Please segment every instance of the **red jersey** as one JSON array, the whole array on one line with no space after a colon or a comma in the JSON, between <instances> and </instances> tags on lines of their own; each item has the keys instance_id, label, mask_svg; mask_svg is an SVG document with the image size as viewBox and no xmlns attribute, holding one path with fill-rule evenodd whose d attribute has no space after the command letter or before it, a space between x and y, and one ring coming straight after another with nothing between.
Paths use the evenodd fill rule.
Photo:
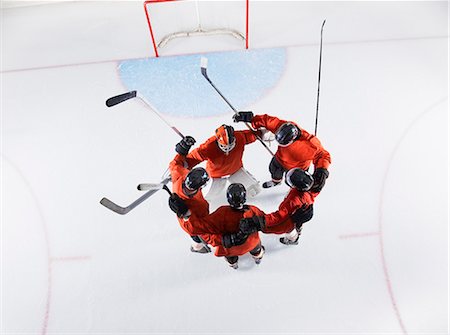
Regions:
<instances>
[{"instance_id":1,"label":"red jersey","mask_svg":"<svg viewBox=\"0 0 450 335\"><path fill-rule=\"evenodd\" d=\"M297 210L306 205L312 205L318 193L302 192L294 188L293 187L279 206L278 210L269 214L266 214L261 211L255 215L260 216L264 216L265 220L265 227L263 231L265 233L273 233L278 234L287 233L291 231L295 228L295 224L291 218L291 215ZM256 214L246 213L244 217L251 217Z\"/></svg>"},{"instance_id":2,"label":"red jersey","mask_svg":"<svg viewBox=\"0 0 450 335\"><path fill-rule=\"evenodd\" d=\"M247 213L253 213L253 216L260 212L259 209L254 206L245 206L243 210L239 210L235 209L230 206L220 206L217 210L206 217L200 218L192 215L189 221L196 228L195 232L201 236L206 242L216 247L215 252L215 256L240 256L254 249L260 242L259 234L256 232L249 235L245 243L241 245L229 248L225 248L222 244L222 234L238 233L239 229L239 221ZM205 234L205 233L213 232L213 234Z\"/></svg>"},{"instance_id":3,"label":"red jersey","mask_svg":"<svg viewBox=\"0 0 450 335\"><path fill-rule=\"evenodd\" d=\"M314 135L310 134L305 130L299 127L294 122L290 122L297 126L301 131L301 137L286 147L279 146L275 155L275 157L280 164L287 170L297 167L307 171L312 162L315 168L323 168L327 169L331 163L331 157L328 151L323 148L320 142ZM283 124L290 121L281 120L275 117L266 114L262 115L255 115L252 120L252 126L256 129L264 127L275 134L279 127Z\"/></svg>"},{"instance_id":4,"label":"red jersey","mask_svg":"<svg viewBox=\"0 0 450 335\"><path fill-rule=\"evenodd\" d=\"M172 192L177 194L180 198L184 200L191 213L195 213L199 217L205 216L209 214L209 204L204 198L202 194L201 190L191 196L185 195L183 191L182 186L186 177L190 170L185 167L185 160L183 156L177 154L171 162L169 166L172 183ZM178 218L179 222L182 227L186 232L192 236L197 234L191 232L191 230L185 228L187 227L186 220Z\"/></svg>"},{"instance_id":5,"label":"red jersey","mask_svg":"<svg viewBox=\"0 0 450 335\"><path fill-rule=\"evenodd\" d=\"M186 159L189 169L206 160L207 162L206 169L211 178L218 178L233 174L244 166L242 160L245 145L256 141L257 137L252 131L248 130L242 131L235 131L234 134L236 141L235 147L227 154L220 149L216 141L216 137L214 135L187 155Z\"/></svg>"}]
</instances>

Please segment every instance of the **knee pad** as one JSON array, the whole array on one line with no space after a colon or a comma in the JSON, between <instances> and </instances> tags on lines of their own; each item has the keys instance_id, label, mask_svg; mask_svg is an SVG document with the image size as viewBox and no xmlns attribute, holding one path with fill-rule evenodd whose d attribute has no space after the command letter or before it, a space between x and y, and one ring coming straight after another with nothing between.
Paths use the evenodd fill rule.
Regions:
<instances>
[{"instance_id":1,"label":"knee pad","mask_svg":"<svg viewBox=\"0 0 450 335\"><path fill-rule=\"evenodd\" d=\"M261 192L261 187L258 183L250 185L247 189L247 193L249 197L254 197Z\"/></svg>"}]
</instances>

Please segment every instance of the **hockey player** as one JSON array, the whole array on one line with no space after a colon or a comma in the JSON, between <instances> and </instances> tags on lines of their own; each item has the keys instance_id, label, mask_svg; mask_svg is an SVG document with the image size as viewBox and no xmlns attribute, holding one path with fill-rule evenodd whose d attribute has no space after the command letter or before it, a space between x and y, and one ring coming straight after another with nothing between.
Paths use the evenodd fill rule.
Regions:
<instances>
[{"instance_id":1,"label":"hockey player","mask_svg":"<svg viewBox=\"0 0 450 335\"><path fill-rule=\"evenodd\" d=\"M211 137L198 147L189 153L186 158L189 167L192 168L203 161L207 161L206 170L212 179L212 183L208 193L204 196L207 200L211 200L217 197L225 188L227 180L231 183L242 183L246 189L248 196L253 197L257 195L261 190L260 184L243 166L242 158L243 156L245 145L255 142L257 138L254 132L249 130L239 131L235 131L233 127L228 125L221 125L215 132L215 136ZM258 132L259 136L263 132Z\"/></svg>"},{"instance_id":2,"label":"hockey player","mask_svg":"<svg viewBox=\"0 0 450 335\"><path fill-rule=\"evenodd\" d=\"M172 211L176 213L181 227L190 235L194 242L191 247L191 252L206 253L211 251L207 245L200 237L195 235L192 231L187 228L191 213L195 213L199 217L203 217L209 215L209 204L202 195L201 188L206 184L209 179L209 175L204 168L198 167L191 170L186 168L185 157L192 145L196 142L192 137L186 136L177 144L175 149L177 154L171 162L169 166L172 183L172 194L169 199L169 206Z\"/></svg>"},{"instance_id":3,"label":"hockey player","mask_svg":"<svg viewBox=\"0 0 450 335\"><path fill-rule=\"evenodd\" d=\"M246 199L246 191L244 186L239 183L232 183L227 189L227 199L230 206L222 206L206 217L196 218L196 214L192 214L189 224L191 224L190 230L200 235L208 243L215 247L215 255L218 257L224 256L230 267L237 269L239 256L250 253L256 264L260 263L265 251L262 245L257 231L255 230L246 235L239 231L239 223L245 214L249 215L255 215L261 212L256 206L245 205ZM220 231L220 234L204 234L205 232L212 231Z\"/></svg>"},{"instance_id":4,"label":"hockey player","mask_svg":"<svg viewBox=\"0 0 450 335\"><path fill-rule=\"evenodd\" d=\"M318 139L313 135L302 129L293 122L288 122L266 114L262 115L255 115L251 112L239 112L233 116L234 122L251 122L253 128L257 129L263 127L275 134L275 138L278 143L278 148L268 167L273 180L263 183L263 188L267 188L278 185L282 180L284 172L296 167L306 171L310 166L312 162L314 166L314 171L313 175L314 181L311 191L317 193L322 190L329 175L328 168L331 163L331 158L329 152L324 149Z\"/></svg>"},{"instance_id":5,"label":"hockey player","mask_svg":"<svg viewBox=\"0 0 450 335\"><path fill-rule=\"evenodd\" d=\"M296 245L300 236L303 224L311 219L313 215L313 208L314 198L319 194L310 191L314 182L313 178L308 172L298 168L294 168L287 172L285 180L291 190L280 205L277 211L269 214L265 214L261 211L256 215L250 217L251 213L246 214L244 219L240 221L240 229L244 235L256 231L261 231L265 233L281 234L286 233L284 237L280 238L280 242L287 245Z\"/></svg>"}]
</instances>

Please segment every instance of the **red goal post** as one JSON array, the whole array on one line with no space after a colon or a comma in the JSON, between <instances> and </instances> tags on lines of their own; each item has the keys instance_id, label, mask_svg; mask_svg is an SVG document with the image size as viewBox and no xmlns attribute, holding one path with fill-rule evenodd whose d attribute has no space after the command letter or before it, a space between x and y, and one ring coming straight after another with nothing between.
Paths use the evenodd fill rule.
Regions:
<instances>
[{"instance_id":1,"label":"red goal post","mask_svg":"<svg viewBox=\"0 0 450 335\"><path fill-rule=\"evenodd\" d=\"M146 17L150 33L155 56L159 57L158 49L161 48L174 38L201 35L228 34L245 41L245 48L248 49L249 42L248 38L249 30L249 0L229 1L210 1L188 0L146 0L143 4ZM245 33L234 28L232 22L226 22L222 27L220 22L206 23L204 28L202 20L207 21L208 16L202 16L202 10L206 11L205 6L215 6L243 6L234 9L234 12L228 13L225 7L222 12L216 9L215 17L210 18L210 21L221 21L222 18L228 16L234 20ZM172 31L161 32L161 28L169 26L178 24L179 28L175 27ZM193 21L196 16L196 23L187 21ZM168 13L169 18L163 16ZM165 14L161 11L165 9ZM160 22L156 22L159 18ZM161 35L158 38L157 34Z\"/></svg>"}]
</instances>

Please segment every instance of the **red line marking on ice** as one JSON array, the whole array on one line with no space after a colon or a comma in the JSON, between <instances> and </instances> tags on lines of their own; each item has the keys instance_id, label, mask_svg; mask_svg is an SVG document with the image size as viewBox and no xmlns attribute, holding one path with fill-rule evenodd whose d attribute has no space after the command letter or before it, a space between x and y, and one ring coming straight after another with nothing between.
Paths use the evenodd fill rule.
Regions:
<instances>
[{"instance_id":1,"label":"red line marking on ice","mask_svg":"<svg viewBox=\"0 0 450 335\"><path fill-rule=\"evenodd\" d=\"M368 237L377 236L381 233L378 231L377 232L359 233L343 235L339 236L340 239L344 239L359 238Z\"/></svg>"},{"instance_id":2,"label":"red line marking on ice","mask_svg":"<svg viewBox=\"0 0 450 335\"><path fill-rule=\"evenodd\" d=\"M417 116L406 128L401 135L390 155L385 172L383 177L378 210L378 217L380 253L383 270L385 277L386 284L392 305L403 334L408 334L402 319L400 313L394 294L386 259L383 236L383 201L385 197L385 189L391 165L399 147L410 130L414 125L418 121L425 115L433 111L435 107L448 100L449 98L445 97L434 103Z\"/></svg>"}]
</instances>

